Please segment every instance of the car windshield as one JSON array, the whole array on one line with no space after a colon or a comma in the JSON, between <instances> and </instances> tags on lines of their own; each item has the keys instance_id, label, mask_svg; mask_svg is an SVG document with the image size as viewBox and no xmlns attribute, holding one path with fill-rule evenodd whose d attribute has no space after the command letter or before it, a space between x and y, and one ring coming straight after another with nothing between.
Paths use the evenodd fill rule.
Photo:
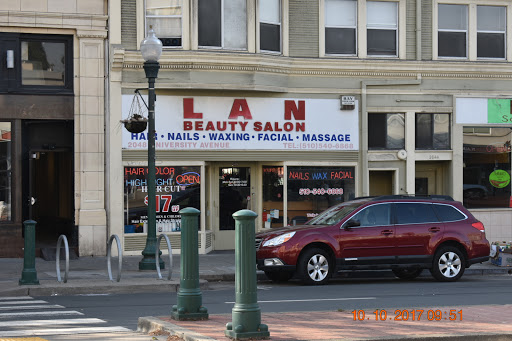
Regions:
<instances>
[{"instance_id":1,"label":"car windshield","mask_svg":"<svg viewBox=\"0 0 512 341\"><path fill-rule=\"evenodd\" d=\"M360 206L362 204L353 204L351 205L343 205L335 206L324 211L314 218L309 221L306 225L332 225L336 224Z\"/></svg>"}]
</instances>

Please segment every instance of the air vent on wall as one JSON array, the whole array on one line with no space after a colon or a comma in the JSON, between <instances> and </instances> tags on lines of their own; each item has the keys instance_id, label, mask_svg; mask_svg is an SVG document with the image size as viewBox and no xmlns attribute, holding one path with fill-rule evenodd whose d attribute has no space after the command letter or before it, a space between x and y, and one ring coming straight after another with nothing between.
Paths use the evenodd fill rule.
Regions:
<instances>
[{"instance_id":1,"label":"air vent on wall","mask_svg":"<svg viewBox=\"0 0 512 341\"><path fill-rule=\"evenodd\" d=\"M171 37L167 38L159 38L162 42L163 46L182 46L182 39L178 37L174 38Z\"/></svg>"}]
</instances>

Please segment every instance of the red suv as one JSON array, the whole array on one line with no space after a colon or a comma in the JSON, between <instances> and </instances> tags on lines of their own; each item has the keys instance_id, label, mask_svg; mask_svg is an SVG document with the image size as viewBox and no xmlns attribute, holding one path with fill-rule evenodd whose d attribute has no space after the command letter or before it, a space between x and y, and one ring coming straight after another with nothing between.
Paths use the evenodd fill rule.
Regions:
<instances>
[{"instance_id":1,"label":"red suv","mask_svg":"<svg viewBox=\"0 0 512 341\"><path fill-rule=\"evenodd\" d=\"M460 203L447 196L414 197L394 195L388 196L360 198L331 207L303 225L274 229L256 235L257 264L259 269L264 271L268 278L275 281L286 281L296 274L307 284L325 284L333 274L340 270L366 270L391 269L398 278L411 279L419 276L423 269L429 269L434 278L440 281L457 281L463 274L465 269L472 264L484 262L489 259L490 246L485 234L484 225L479 221Z\"/></svg>"}]
</instances>

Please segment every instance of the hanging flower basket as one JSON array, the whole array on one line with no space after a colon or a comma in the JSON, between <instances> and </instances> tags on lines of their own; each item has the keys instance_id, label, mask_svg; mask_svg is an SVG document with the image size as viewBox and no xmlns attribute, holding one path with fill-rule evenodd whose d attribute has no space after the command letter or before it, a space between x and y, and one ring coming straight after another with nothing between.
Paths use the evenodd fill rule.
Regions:
<instances>
[{"instance_id":1,"label":"hanging flower basket","mask_svg":"<svg viewBox=\"0 0 512 341\"><path fill-rule=\"evenodd\" d=\"M147 126L148 118L144 117L144 112L141 105L139 100L139 96L136 94L133 99L127 119L121 121L126 129L131 133L140 133L146 130Z\"/></svg>"}]
</instances>

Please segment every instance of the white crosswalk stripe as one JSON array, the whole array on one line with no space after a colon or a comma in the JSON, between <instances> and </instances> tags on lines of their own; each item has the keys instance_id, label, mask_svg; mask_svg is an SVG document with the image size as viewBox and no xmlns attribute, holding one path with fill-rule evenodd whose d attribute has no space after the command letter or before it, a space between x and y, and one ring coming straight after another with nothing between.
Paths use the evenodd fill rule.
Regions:
<instances>
[{"instance_id":1,"label":"white crosswalk stripe","mask_svg":"<svg viewBox=\"0 0 512 341\"><path fill-rule=\"evenodd\" d=\"M0 338L11 337L19 337L53 335L67 335L93 333L105 333L128 332L131 330L118 326L104 326L107 322L97 318L85 318L83 313L73 310L66 310L65 306L57 305L53 305L43 300L36 300L28 296L21 297L0 297L0 311L7 311L0 313Z\"/></svg>"}]
</instances>

